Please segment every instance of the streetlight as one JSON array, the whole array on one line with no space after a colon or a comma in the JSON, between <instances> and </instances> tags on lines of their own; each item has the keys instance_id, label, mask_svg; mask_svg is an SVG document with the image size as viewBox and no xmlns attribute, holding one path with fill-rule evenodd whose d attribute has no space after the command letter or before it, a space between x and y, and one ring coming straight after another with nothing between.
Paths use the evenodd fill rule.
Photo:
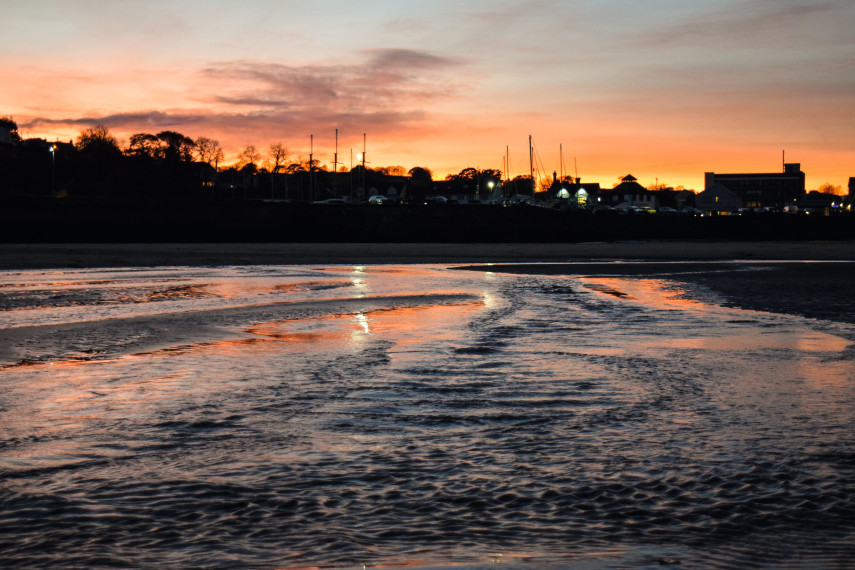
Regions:
<instances>
[{"instance_id":1,"label":"streetlight","mask_svg":"<svg viewBox=\"0 0 855 570\"><path fill-rule=\"evenodd\" d=\"M51 155L52 168L51 189L52 195L56 195L55 184L55 156L56 146L52 144L49 148Z\"/></svg>"}]
</instances>

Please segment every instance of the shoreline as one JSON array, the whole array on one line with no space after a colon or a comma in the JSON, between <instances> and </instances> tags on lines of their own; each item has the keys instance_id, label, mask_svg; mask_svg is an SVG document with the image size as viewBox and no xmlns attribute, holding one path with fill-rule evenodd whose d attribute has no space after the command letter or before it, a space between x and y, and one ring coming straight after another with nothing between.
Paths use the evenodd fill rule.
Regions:
<instances>
[{"instance_id":1,"label":"shoreline","mask_svg":"<svg viewBox=\"0 0 855 570\"><path fill-rule=\"evenodd\" d=\"M847 291L855 280L855 241L775 241L753 242L627 241L594 243L470 244L434 243L218 243L0 244L0 271L87 269L97 270L129 267L294 266L435 264L463 270L527 274L619 275L625 278L662 278L686 284L689 297L704 298L709 290L722 297L719 302L734 307L855 323L855 305L849 300Z\"/></svg>"},{"instance_id":2,"label":"shoreline","mask_svg":"<svg viewBox=\"0 0 855 570\"><path fill-rule=\"evenodd\" d=\"M642 241L571 243L227 243L190 243L32 244L0 244L0 270L181 266L358 264L363 265L425 264L544 263L600 260L655 261L711 261L734 260L757 261L855 261L855 241L764 241L760 242Z\"/></svg>"}]
</instances>

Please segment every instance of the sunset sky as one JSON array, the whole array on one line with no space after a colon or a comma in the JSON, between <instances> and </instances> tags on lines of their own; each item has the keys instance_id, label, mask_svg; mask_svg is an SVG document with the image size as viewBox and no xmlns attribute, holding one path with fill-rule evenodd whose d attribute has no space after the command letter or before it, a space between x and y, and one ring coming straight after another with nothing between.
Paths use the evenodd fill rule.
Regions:
<instances>
[{"instance_id":1,"label":"sunset sky","mask_svg":"<svg viewBox=\"0 0 855 570\"><path fill-rule=\"evenodd\" d=\"M281 1L159 0L17 0L3 3L3 47L0 51L0 116L12 115L23 136L70 140L86 127L103 123L121 140L134 133L168 130L220 140L229 164L246 144L265 150L272 142L284 142L295 156L308 157L310 135L314 135L316 159L331 164L337 127L340 159L348 167L366 135L370 166L425 166L438 178L467 167L502 169L507 146L512 176L528 173L528 135L546 172L559 171L559 145L563 146L565 172L610 187L630 172L646 187L656 182L702 190L704 172L780 172L784 149L787 162L801 162L809 190L827 182L845 187L855 168L855 4L852 0L493 0Z\"/></svg>"}]
</instances>

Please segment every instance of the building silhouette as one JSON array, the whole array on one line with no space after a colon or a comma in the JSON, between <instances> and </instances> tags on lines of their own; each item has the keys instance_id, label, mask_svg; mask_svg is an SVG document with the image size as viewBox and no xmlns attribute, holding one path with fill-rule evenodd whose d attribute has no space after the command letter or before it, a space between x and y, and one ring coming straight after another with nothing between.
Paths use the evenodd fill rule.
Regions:
<instances>
[{"instance_id":1,"label":"building silhouette","mask_svg":"<svg viewBox=\"0 0 855 570\"><path fill-rule=\"evenodd\" d=\"M629 174L621 178L621 182L611 189L601 190L601 202L606 205L614 207L618 209L641 208L657 209L659 205L657 197L653 191L649 190L637 182L637 180L633 175Z\"/></svg>"},{"instance_id":2,"label":"building silhouette","mask_svg":"<svg viewBox=\"0 0 855 570\"><path fill-rule=\"evenodd\" d=\"M783 211L784 207L805 198L805 175L800 169L800 163L786 163L782 173L755 173L721 174L710 172L705 172L705 189L710 189L719 184L731 191L738 197L745 208L773 208L778 211Z\"/></svg>"}]
</instances>

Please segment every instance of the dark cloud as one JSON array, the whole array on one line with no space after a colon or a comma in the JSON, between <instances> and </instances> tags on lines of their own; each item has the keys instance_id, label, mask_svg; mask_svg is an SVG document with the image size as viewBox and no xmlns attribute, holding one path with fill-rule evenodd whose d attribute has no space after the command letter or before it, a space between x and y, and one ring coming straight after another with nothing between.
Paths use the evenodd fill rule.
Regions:
<instances>
[{"instance_id":1,"label":"dark cloud","mask_svg":"<svg viewBox=\"0 0 855 570\"><path fill-rule=\"evenodd\" d=\"M366 50L372 57L368 65L383 68L403 68L410 71L432 69L441 69L458 66L460 62L453 59L432 54L427 52L404 49L380 49L376 50Z\"/></svg>"},{"instance_id":2,"label":"dark cloud","mask_svg":"<svg viewBox=\"0 0 855 570\"><path fill-rule=\"evenodd\" d=\"M365 63L348 65L321 65L291 66L283 64L246 61L224 62L212 65L202 71L203 75L219 83L228 94L215 96L218 102L259 107L286 107L296 110L310 111L331 105L340 108L356 107L370 111L380 107L406 107L421 106L427 101L452 95L460 88L445 72L459 65L457 61L426 52L400 49L384 49L365 52L369 57Z\"/></svg>"},{"instance_id":3,"label":"dark cloud","mask_svg":"<svg viewBox=\"0 0 855 570\"><path fill-rule=\"evenodd\" d=\"M21 126L28 128L35 128L43 126L60 125L87 127L97 125L103 125L112 129L125 129L130 127L142 129L159 129L172 126L197 124L205 121L205 117L197 114L167 113L159 111L143 111L141 112L120 113L98 116L89 116L85 117L56 119L38 117L31 119Z\"/></svg>"},{"instance_id":4,"label":"dark cloud","mask_svg":"<svg viewBox=\"0 0 855 570\"><path fill-rule=\"evenodd\" d=\"M301 112L263 111L248 113L214 113L199 110L198 114L159 111L123 113L75 118L52 118L36 117L20 123L20 128L33 129L50 126L65 126L82 128L103 125L112 130L124 132L156 132L167 129L191 130L207 133L239 132L256 133L262 136L278 133L307 132L332 125L343 129L358 130L371 130L376 133L386 133L393 132L405 125L412 125L425 121L429 115L423 110L330 111L307 115Z\"/></svg>"},{"instance_id":5,"label":"dark cloud","mask_svg":"<svg viewBox=\"0 0 855 570\"><path fill-rule=\"evenodd\" d=\"M23 126L30 128L52 125L87 127L98 123L120 133L153 132L168 129L186 132L192 136L203 135L260 142L268 138L285 138L295 133L316 132L337 128L380 135L412 131L431 126L434 104L458 93L462 87L447 73L462 63L458 61L426 52L402 49L365 50L363 63L347 64L293 66L271 62L237 61L214 63L199 71L204 87L193 88L197 108L180 110L150 110L61 119L35 118Z\"/></svg>"}]
</instances>

